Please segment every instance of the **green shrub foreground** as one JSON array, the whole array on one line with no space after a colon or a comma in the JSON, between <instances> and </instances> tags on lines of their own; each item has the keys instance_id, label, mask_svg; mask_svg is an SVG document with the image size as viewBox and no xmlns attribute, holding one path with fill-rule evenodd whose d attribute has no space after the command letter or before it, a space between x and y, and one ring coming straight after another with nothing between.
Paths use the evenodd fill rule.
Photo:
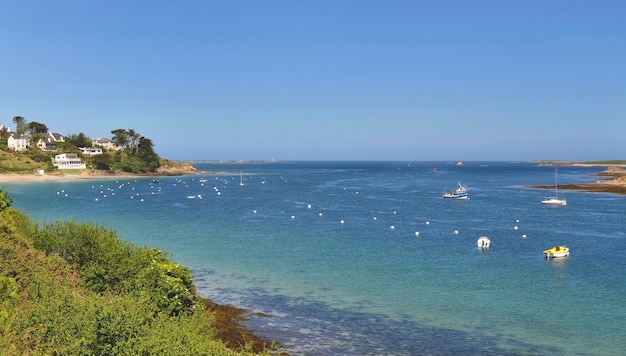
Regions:
<instances>
[{"instance_id":1,"label":"green shrub foreground","mask_svg":"<svg viewBox=\"0 0 626 356\"><path fill-rule=\"evenodd\" d=\"M240 350L230 350L220 341L215 338L216 332L211 326L211 317L198 296L189 270L171 260L157 249L137 246L119 239L115 231L100 225L63 221L41 224L34 223L24 214L11 207L12 200L0 188L0 349L3 355L252 355L250 344Z\"/></svg>"}]
</instances>

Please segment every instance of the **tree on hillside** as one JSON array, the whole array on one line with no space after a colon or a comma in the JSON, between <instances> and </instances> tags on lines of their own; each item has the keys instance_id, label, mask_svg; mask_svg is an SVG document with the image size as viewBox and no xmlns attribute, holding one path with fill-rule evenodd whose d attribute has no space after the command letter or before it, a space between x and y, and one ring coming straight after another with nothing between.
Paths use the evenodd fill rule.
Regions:
<instances>
[{"instance_id":1,"label":"tree on hillside","mask_svg":"<svg viewBox=\"0 0 626 356\"><path fill-rule=\"evenodd\" d=\"M27 121L24 117L20 116L14 116L12 120L14 124L15 122L16 128L16 132L18 135L23 134L26 132L27 126Z\"/></svg>"},{"instance_id":2,"label":"tree on hillside","mask_svg":"<svg viewBox=\"0 0 626 356\"><path fill-rule=\"evenodd\" d=\"M110 170L111 166L114 161L114 160L110 152L105 152L105 153L91 157L91 163L93 167L94 168L100 170Z\"/></svg>"},{"instance_id":3,"label":"tree on hillside","mask_svg":"<svg viewBox=\"0 0 626 356\"><path fill-rule=\"evenodd\" d=\"M124 154L123 153L124 149L128 146L129 141L129 137L127 131L124 129L117 129L110 132L113 134L112 141L119 147L123 147L120 151L120 162L123 162L124 158Z\"/></svg>"},{"instance_id":4,"label":"tree on hillside","mask_svg":"<svg viewBox=\"0 0 626 356\"><path fill-rule=\"evenodd\" d=\"M159 157L153 150L153 144L151 140L141 135L133 129L126 130L124 129L117 129L110 132L114 135L112 139L114 143L123 148L115 153L119 158L116 163L112 161L111 168L129 172L154 172L160 165L160 161Z\"/></svg>"},{"instance_id":5,"label":"tree on hillside","mask_svg":"<svg viewBox=\"0 0 626 356\"><path fill-rule=\"evenodd\" d=\"M133 129L129 129L127 133L129 140L128 145L131 150L135 153L137 153L140 142L140 139L143 137Z\"/></svg>"},{"instance_id":6,"label":"tree on hillside","mask_svg":"<svg viewBox=\"0 0 626 356\"><path fill-rule=\"evenodd\" d=\"M82 132L78 134L71 134L68 141L72 144L78 148L79 147L91 147L92 145L92 140L83 133Z\"/></svg>"},{"instance_id":7,"label":"tree on hillside","mask_svg":"<svg viewBox=\"0 0 626 356\"><path fill-rule=\"evenodd\" d=\"M31 135L40 134L44 134L48 133L48 127L44 124L37 122L33 121L33 122L28 123L27 127L31 134Z\"/></svg>"},{"instance_id":8,"label":"tree on hillside","mask_svg":"<svg viewBox=\"0 0 626 356\"><path fill-rule=\"evenodd\" d=\"M153 147L154 146L152 140L149 139L142 136L139 140L137 147L137 157L142 161L149 171L153 171L160 167L160 160L158 155L154 152Z\"/></svg>"}]
</instances>

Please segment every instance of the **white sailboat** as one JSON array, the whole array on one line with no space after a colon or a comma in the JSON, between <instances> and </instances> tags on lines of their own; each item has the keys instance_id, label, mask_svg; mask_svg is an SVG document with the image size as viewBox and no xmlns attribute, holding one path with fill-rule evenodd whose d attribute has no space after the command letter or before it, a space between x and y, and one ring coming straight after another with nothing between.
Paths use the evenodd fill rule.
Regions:
<instances>
[{"instance_id":1,"label":"white sailboat","mask_svg":"<svg viewBox=\"0 0 626 356\"><path fill-rule=\"evenodd\" d=\"M242 171L240 171L240 179L239 186L243 186L244 185L242 175Z\"/></svg>"},{"instance_id":2,"label":"white sailboat","mask_svg":"<svg viewBox=\"0 0 626 356\"><path fill-rule=\"evenodd\" d=\"M568 204L567 203L566 199L558 197L558 173L557 166L555 166L555 196L553 197L546 197L542 200L542 204L551 205L560 205L564 206Z\"/></svg>"}]
</instances>

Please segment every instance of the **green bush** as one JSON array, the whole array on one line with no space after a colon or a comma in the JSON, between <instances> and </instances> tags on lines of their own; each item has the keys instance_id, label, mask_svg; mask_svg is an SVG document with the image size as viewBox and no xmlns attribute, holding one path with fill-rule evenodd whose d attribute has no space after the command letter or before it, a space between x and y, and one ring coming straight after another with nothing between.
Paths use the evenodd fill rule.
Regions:
<instances>
[{"instance_id":1,"label":"green bush","mask_svg":"<svg viewBox=\"0 0 626 356\"><path fill-rule=\"evenodd\" d=\"M120 240L114 230L89 223L78 223L74 221L57 221L57 222L45 224L33 233L34 246L50 254L60 256L78 268L85 286L97 292L106 292L116 295L141 291L150 291L151 300L158 306L159 311L171 315L177 315L182 312L193 313L197 298L190 271L186 268L169 260L158 250L138 247L132 244Z\"/></svg>"},{"instance_id":2,"label":"green bush","mask_svg":"<svg viewBox=\"0 0 626 356\"><path fill-rule=\"evenodd\" d=\"M168 259L160 250L136 246L119 239L115 231L103 226L72 221L60 221L41 225L31 222L29 218L10 206L10 199L0 188L0 200L6 206L0 213L0 350L2 355L252 355L249 346L241 350L228 350L221 341L215 339L216 334L211 326L212 316L198 301L189 269Z\"/></svg>"}]
</instances>

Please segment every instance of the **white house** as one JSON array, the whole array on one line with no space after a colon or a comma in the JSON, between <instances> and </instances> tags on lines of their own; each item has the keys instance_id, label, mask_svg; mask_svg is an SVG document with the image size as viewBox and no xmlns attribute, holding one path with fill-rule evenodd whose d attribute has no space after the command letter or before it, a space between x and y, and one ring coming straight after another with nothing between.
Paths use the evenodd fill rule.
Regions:
<instances>
[{"instance_id":1,"label":"white house","mask_svg":"<svg viewBox=\"0 0 626 356\"><path fill-rule=\"evenodd\" d=\"M114 142L109 139L105 138L100 138L93 140L93 145L102 147L108 150L119 150L120 148Z\"/></svg>"},{"instance_id":2,"label":"white house","mask_svg":"<svg viewBox=\"0 0 626 356\"><path fill-rule=\"evenodd\" d=\"M54 166L58 167L58 169L86 169L86 165L82 162L78 154L72 153L65 153L56 155L55 156L53 163Z\"/></svg>"},{"instance_id":3,"label":"white house","mask_svg":"<svg viewBox=\"0 0 626 356\"><path fill-rule=\"evenodd\" d=\"M86 148L84 147L80 147L79 150L84 154L90 156L100 155L104 153L103 152L101 148L90 147Z\"/></svg>"},{"instance_id":4,"label":"white house","mask_svg":"<svg viewBox=\"0 0 626 356\"><path fill-rule=\"evenodd\" d=\"M17 151L24 151L28 148L30 144L29 141L29 137L22 135L18 135L14 133L11 133L8 138L7 143L8 148Z\"/></svg>"},{"instance_id":5,"label":"white house","mask_svg":"<svg viewBox=\"0 0 626 356\"><path fill-rule=\"evenodd\" d=\"M61 133L52 133L50 132L46 135L54 142L65 142L64 137Z\"/></svg>"}]
</instances>

